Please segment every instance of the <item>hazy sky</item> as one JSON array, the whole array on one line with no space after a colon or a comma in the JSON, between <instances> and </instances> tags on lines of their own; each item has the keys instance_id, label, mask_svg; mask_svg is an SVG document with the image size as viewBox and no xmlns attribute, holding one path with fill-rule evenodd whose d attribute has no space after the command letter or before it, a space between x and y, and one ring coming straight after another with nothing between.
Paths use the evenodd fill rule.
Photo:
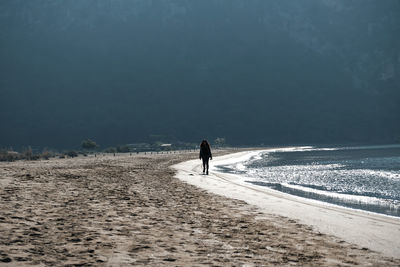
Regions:
<instances>
[{"instance_id":1,"label":"hazy sky","mask_svg":"<svg viewBox=\"0 0 400 267\"><path fill-rule=\"evenodd\" d=\"M204 138L225 137L230 144L249 144L341 143L345 142L384 143L400 142L400 2L396 0L344 0L254 1L242 0L174 1L122 0L64 1L42 0L2 0L0 4L0 147L13 146L17 148L28 145L44 147L65 148L78 147L82 139L92 138L103 146L150 141L149 135L163 135L168 142L180 141L197 142Z\"/></svg>"}]
</instances>

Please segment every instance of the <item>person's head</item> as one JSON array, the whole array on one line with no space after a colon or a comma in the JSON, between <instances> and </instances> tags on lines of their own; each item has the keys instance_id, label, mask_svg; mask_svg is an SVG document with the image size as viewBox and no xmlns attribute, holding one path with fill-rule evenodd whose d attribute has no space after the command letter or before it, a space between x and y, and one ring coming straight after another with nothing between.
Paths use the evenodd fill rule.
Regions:
<instances>
[{"instance_id":1,"label":"person's head","mask_svg":"<svg viewBox=\"0 0 400 267\"><path fill-rule=\"evenodd\" d=\"M201 146L207 145L208 144L207 140L204 139L201 143Z\"/></svg>"}]
</instances>

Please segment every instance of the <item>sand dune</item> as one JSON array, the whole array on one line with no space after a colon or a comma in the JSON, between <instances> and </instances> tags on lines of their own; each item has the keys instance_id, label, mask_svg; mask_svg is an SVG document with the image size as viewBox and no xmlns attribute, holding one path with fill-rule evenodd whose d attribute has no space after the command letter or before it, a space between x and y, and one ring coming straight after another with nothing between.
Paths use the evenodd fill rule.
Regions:
<instances>
[{"instance_id":1,"label":"sand dune","mask_svg":"<svg viewBox=\"0 0 400 267\"><path fill-rule=\"evenodd\" d=\"M168 166L197 157L197 153L178 154L84 157L69 159L52 159L47 161L0 163L0 265L8 266L57 265L83 266L88 265L104 266L139 265L169 265L173 266L206 265L225 266L249 264L260 265L282 264L317 265L325 264L400 265L400 260L387 257L353 245L333 237L316 232L309 227L289 218L261 213L255 208L243 202L212 194L176 179L174 170Z\"/></svg>"}]
</instances>

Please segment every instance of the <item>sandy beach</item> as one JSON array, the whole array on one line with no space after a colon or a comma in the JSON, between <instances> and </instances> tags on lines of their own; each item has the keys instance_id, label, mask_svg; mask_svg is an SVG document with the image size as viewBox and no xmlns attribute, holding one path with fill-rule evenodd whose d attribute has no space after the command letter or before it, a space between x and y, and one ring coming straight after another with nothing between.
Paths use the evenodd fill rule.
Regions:
<instances>
[{"instance_id":1,"label":"sandy beach","mask_svg":"<svg viewBox=\"0 0 400 267\"><path fill-rule=\"evenodd\" d=\"M176 178L176 170L170 166L199 157L197 153L185 153L146 155L89 156L70 159L56 159L37 161L19 161L10 163L0 162L0 266L122 266L126 265L215 266L312 265L317 266L326 265L399 266L400 260L388 255L325 233L299 220L260 209L241 200L215 194L181 180L183 173L178 173L181 179ZM197 172L196 166L187 173L185 180L204 179ZM218 151L215 156L227 154L233 151Z\"/></svg>"},{"instance_id":2,"label":"sandy beach","mask_svg":"<svg viewBox=\"0 0 400 267\"><path fill-rule=\"evenodd\" d=\"M174 166L178 171L178 176L181 180L205 189L209 192L244 201L256 207L263 213L279 215L296 220L303 224L311 226L319 232L326 234L335 236L347 242L361 246L381 253L390 257L399 257L400 247L400 218L386 215L347 208L336 205L283 193L263 186L259 186L246 182L246 178L241 176L237 175L214 171L208 176L199 175L202 170L196 160L181 163ZM219 157L213 162L215 166L227 164L238 164L252 157L257 157L259 153L264 151L244 151ZM265 150L266 152L271 151L276 149Z\"/></svg>"}]
</instances>

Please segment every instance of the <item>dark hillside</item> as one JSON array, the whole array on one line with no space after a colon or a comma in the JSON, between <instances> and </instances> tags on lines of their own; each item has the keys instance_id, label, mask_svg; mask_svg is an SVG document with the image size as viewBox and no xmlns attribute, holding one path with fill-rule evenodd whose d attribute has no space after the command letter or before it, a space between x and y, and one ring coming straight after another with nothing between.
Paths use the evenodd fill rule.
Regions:
<instances>
[{"instance_id":1,"label":"dark hillside","mask_svg":"<svg viewBox=\"0 0 400 267\"><path fill-rule=\"evenodd\" d=\"M338 0L267 1L263 0L214 0L198 1L190 0L132 1L122 0L64 1L42 0L2 0L0 4L0 147L31 145L65 148L77 145L84 138L93 138L102 145L147 141L151 134L163 134L172 140L197 141L204 137L211 139L224 136L230 144L336 143L343 142L386 143L400 142L400 2L396 0Z\"/></svg>"}]
</instances>

